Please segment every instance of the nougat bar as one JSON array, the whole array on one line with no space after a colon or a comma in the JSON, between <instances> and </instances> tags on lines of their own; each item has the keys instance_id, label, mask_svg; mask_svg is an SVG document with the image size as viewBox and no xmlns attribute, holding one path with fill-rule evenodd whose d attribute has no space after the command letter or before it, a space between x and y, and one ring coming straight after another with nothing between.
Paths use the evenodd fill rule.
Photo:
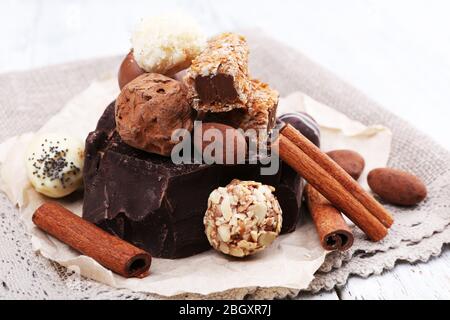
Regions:
<instances>
[{"instance_id":1,"label":"nougat bar","mask_svg":"<svg viewBox=\"0 0 450 320\"><path fill-rule=\"evenodd\" d=\"M214 113L212 112L199 112L199 120L210 122L219 122L227 124L231 126L245 130L253 129L257 131L258 136L258 140L262 140L268 136L260 133L267 133L274 127L276 119L276 113L279 95L277 91L270 88L267 84L255 79L251 80L252 89L245 109L237 109L227 112Z\"/></svg>"},{"instance_id":2,"label":"nougat bar","mask_svg":"<svg viewBox=\"0 0 450 320\"><path fill-rule=\"evenodd\" d=\"M185 82L189 89L189 97L193 106L197 111L214 112L225 112L235 109L246 108L250 94L251 88L251 84L248 75L248 59L249 51L246 39L242 36L232 33L224 33L210 39L205 50L198 56L194 59L185 78Z\"/></svg>"},{"instance_id":3,"label":"nougat bar","mask_svg":"<svg viewBox=\"0 0 450 320\"><path fill-rule=\"evenodd\" d=\"M251 129L268 131L274 127L276 119L276 112L278 104L279 93L275 90L271 89L268 84L255 79L252 82L252 93L247 104L247 109L244 116L240 121L239 127L244 130Z\"/></svg>"}]
</instances>

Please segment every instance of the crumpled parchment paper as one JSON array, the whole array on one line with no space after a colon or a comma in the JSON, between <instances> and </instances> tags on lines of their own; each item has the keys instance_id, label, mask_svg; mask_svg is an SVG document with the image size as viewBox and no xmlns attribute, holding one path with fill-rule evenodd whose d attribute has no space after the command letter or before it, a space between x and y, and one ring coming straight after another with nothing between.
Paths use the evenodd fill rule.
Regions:
<instances>
[{"instance_id":1,"label":"crumpled parchment paper","mask_svg":"<svg viewBox=\"0 0 450 320\"><path fill-rule=\"evenodd\" d=\"M191 293L208 294L243 287L284 287L296 289L305 289L313 279L315 271L321 266L327 253L320 245L313 225L308 219L291 234L280 236L271 247L256 255L243 259L228 257L212 250L188 258L175 260L161 259L153 259L150 276L143 279L126 279L111 272L89 257L81 255L64 244L36 228L31 221L32 214L36 208L48 199L35 192L28 181L25 168L25 151L34 133L27 133L9 139L0 145L0 188L20 210L22 219L30 233L33 248L44 256L87 277L114 287L171 296L187 292ZM326 151L334 149L352 149L363 155L366 160L366 168L360 180L363 186L367 187L366 180L367 172L373 168L386 165L391 147L391 131L383 126L367 127L324 105L299 92L280 100L279 114L294 111L305 111L314 117L321 127L322 137L322 149ZM115 77L107 80L93 83L90 87L70 101L41 128L39 132L62 132L77 136L84 140L89 132L94 130L97 121L106 107L119 93ZM78 192L68 197L57 201L81 216L82 192Z\"/></svg>"}]
</instances>

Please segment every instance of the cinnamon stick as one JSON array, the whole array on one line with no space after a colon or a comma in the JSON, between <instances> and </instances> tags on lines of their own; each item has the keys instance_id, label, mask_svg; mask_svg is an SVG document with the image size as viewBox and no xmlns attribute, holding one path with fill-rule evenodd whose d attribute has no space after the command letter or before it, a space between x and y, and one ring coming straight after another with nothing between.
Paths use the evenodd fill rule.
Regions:
<instances>
[{"instance_id":1,"label":"cinnamon stick","mask_svg":"<svg viewBox=\"0 0 450 320\"><path fill-rule=\"evenodd\" d=\"M354 239L353 233L345 221L341 213L315 189L309 184L308 184L305 189L306 202L318 234L321 244L323 248L330 251L335 250L345 251L353 245Z\"/></svg>"},{"instance_id":2,"label":"cinnamon stick","mask_svg":"<svg viewBox=\"0 0 450 320\"><path fill-rule=\"evenodd\" d=\"M349 176L347 172L339 166L328 156L324 153L294 128L288 124L282 129L281 134L289 139L294 144L317 163L321 167L326 171L346 189L357 200L388 229L393 223L393 216L377 201L358 184L354 179Z\"/></svg>"},{"instance_id":3,"label":"cinnamon stick","mask_svg":"<svg viewBox=\"0 0 450 320\"><path fill-rule=\"evenodd\" d=\"M53 203L44 203L35 212L32 219L36 226L78 251L92 258L105 267L120 275L128 278L133 277L140 277L147 274L151 263L151 256L146 252L136 247L121 239L110 234L91 223L79 217L59 204Z\"/></svg>"},{"instance_id":4,"label":"cinnamon stick","mask_svg":"<svg viewBox=\"0 0 450 320\"><path fill-rule=\"evenodd\" d=\"M353 196L349 191L345 188L328 172L286 137L284 136L283 133L279 136L279 154L281 158L285 162L301 175L339 210L349 217L354 223L366 233L371 240L375 241L379 241L387 235L387 228L358 201Z\"/></svg>"}]
</instances>

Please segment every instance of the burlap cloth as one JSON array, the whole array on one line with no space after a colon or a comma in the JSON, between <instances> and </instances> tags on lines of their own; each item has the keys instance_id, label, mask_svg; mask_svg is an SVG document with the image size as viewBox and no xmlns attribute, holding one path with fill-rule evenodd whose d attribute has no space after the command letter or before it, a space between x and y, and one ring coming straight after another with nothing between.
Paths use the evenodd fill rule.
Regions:
<instances>
[{"instance_id":1,"label":"burlap cloth","mask_svg":"<svg viewBox=\"0 0 450 320\"><path fill-rule=\"evenodd\" d=\"M251 70L255 76L270 82L283 96L299 90L365 124L382 124L390 128L394 134L390 165L413 172L422 178L428 186L429 196L420 206L409 208L387 207L395 214L396 224L384 241L377 243L368 242L360 231L355 230L357 240L352 249L345 253L331 253L310 286L309 291L315 292L343 285L351 274L366 277L393 268L397 261L426 261L432 256L440 254L444 244L450 243L450 153L414 128L301 54L257 32L247 32L252 51ZM93 299L113 298L132 299L160 298L152 295L115 289L83 278L34 253L24 228L19 221L17 209L12 206L2 193L0 201L0 298ZM121 58L114 57L103 59L86 61L50 67L32 71L0 75L0 142L8 137L37 129L72 97L83 90L94 80L116 72ZM263 288L254 287L231 290L210 296L186 295L179 298L271 298L294 297L299 293L295 290L283 288Z\"/></svg>"}]
</instances>

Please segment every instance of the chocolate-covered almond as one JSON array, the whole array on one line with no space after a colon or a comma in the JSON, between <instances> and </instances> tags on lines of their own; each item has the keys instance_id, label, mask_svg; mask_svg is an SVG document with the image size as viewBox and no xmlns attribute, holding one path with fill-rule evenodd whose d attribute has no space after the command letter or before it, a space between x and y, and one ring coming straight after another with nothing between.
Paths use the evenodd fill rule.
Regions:
<instances>
[{"instance_id":1,"label":"chocolate-covered almond","mask_svg":"<svg viewBox=\"0 0 450 320\"><path fill-rule=\"evenodd\" d=\"M356 180L358 180L362 173L364 169L365 165L365 161L363 157L358 153L354 151L350 150L346 150L335 150L327 152L327 155L332 159L348 173L352 177Z\"/></svg>"},{"instance_id":2,"label":"chocolate-covered almond","mask_svg":"<svg viewBox=\"0 0 450 320\"><path fill-rule=\"evenodd\" d=\"M236 164L238 160L245 160L247 145L245 137L240 131L230 126L224 124L211 122L202 124L202 140L200 148L199 146L199 142L195 141L195 143L197 150L201 150L205 161L209 163Z\"/></svg>"},{"instance_id":3,"label":"chocolate-covered almond","mask_svg":"<svg viewBox=\"0 0 450 320\"><path fill-rule=\"evenodd\" d=\"M118 75L118 80L120 89L121 89L127 84L145 72L137 63L133 55L133 51L131 50L124 59L121 64Z\"/></svg>"},{"instance_id":4,"label":"chocolate-covered almond","mask_svg":"<svg viewBox=\"0 0 450 320\"><path fill-rule=\"evenodd\" d=\"M407 172L390 168L379 168L373 170L369 173L367 181L372 191L385 201L397 205L410 206L415 205L424 200L427 195L427 190L425 184L416 176Z\"/></svg>"}]
</instances>

